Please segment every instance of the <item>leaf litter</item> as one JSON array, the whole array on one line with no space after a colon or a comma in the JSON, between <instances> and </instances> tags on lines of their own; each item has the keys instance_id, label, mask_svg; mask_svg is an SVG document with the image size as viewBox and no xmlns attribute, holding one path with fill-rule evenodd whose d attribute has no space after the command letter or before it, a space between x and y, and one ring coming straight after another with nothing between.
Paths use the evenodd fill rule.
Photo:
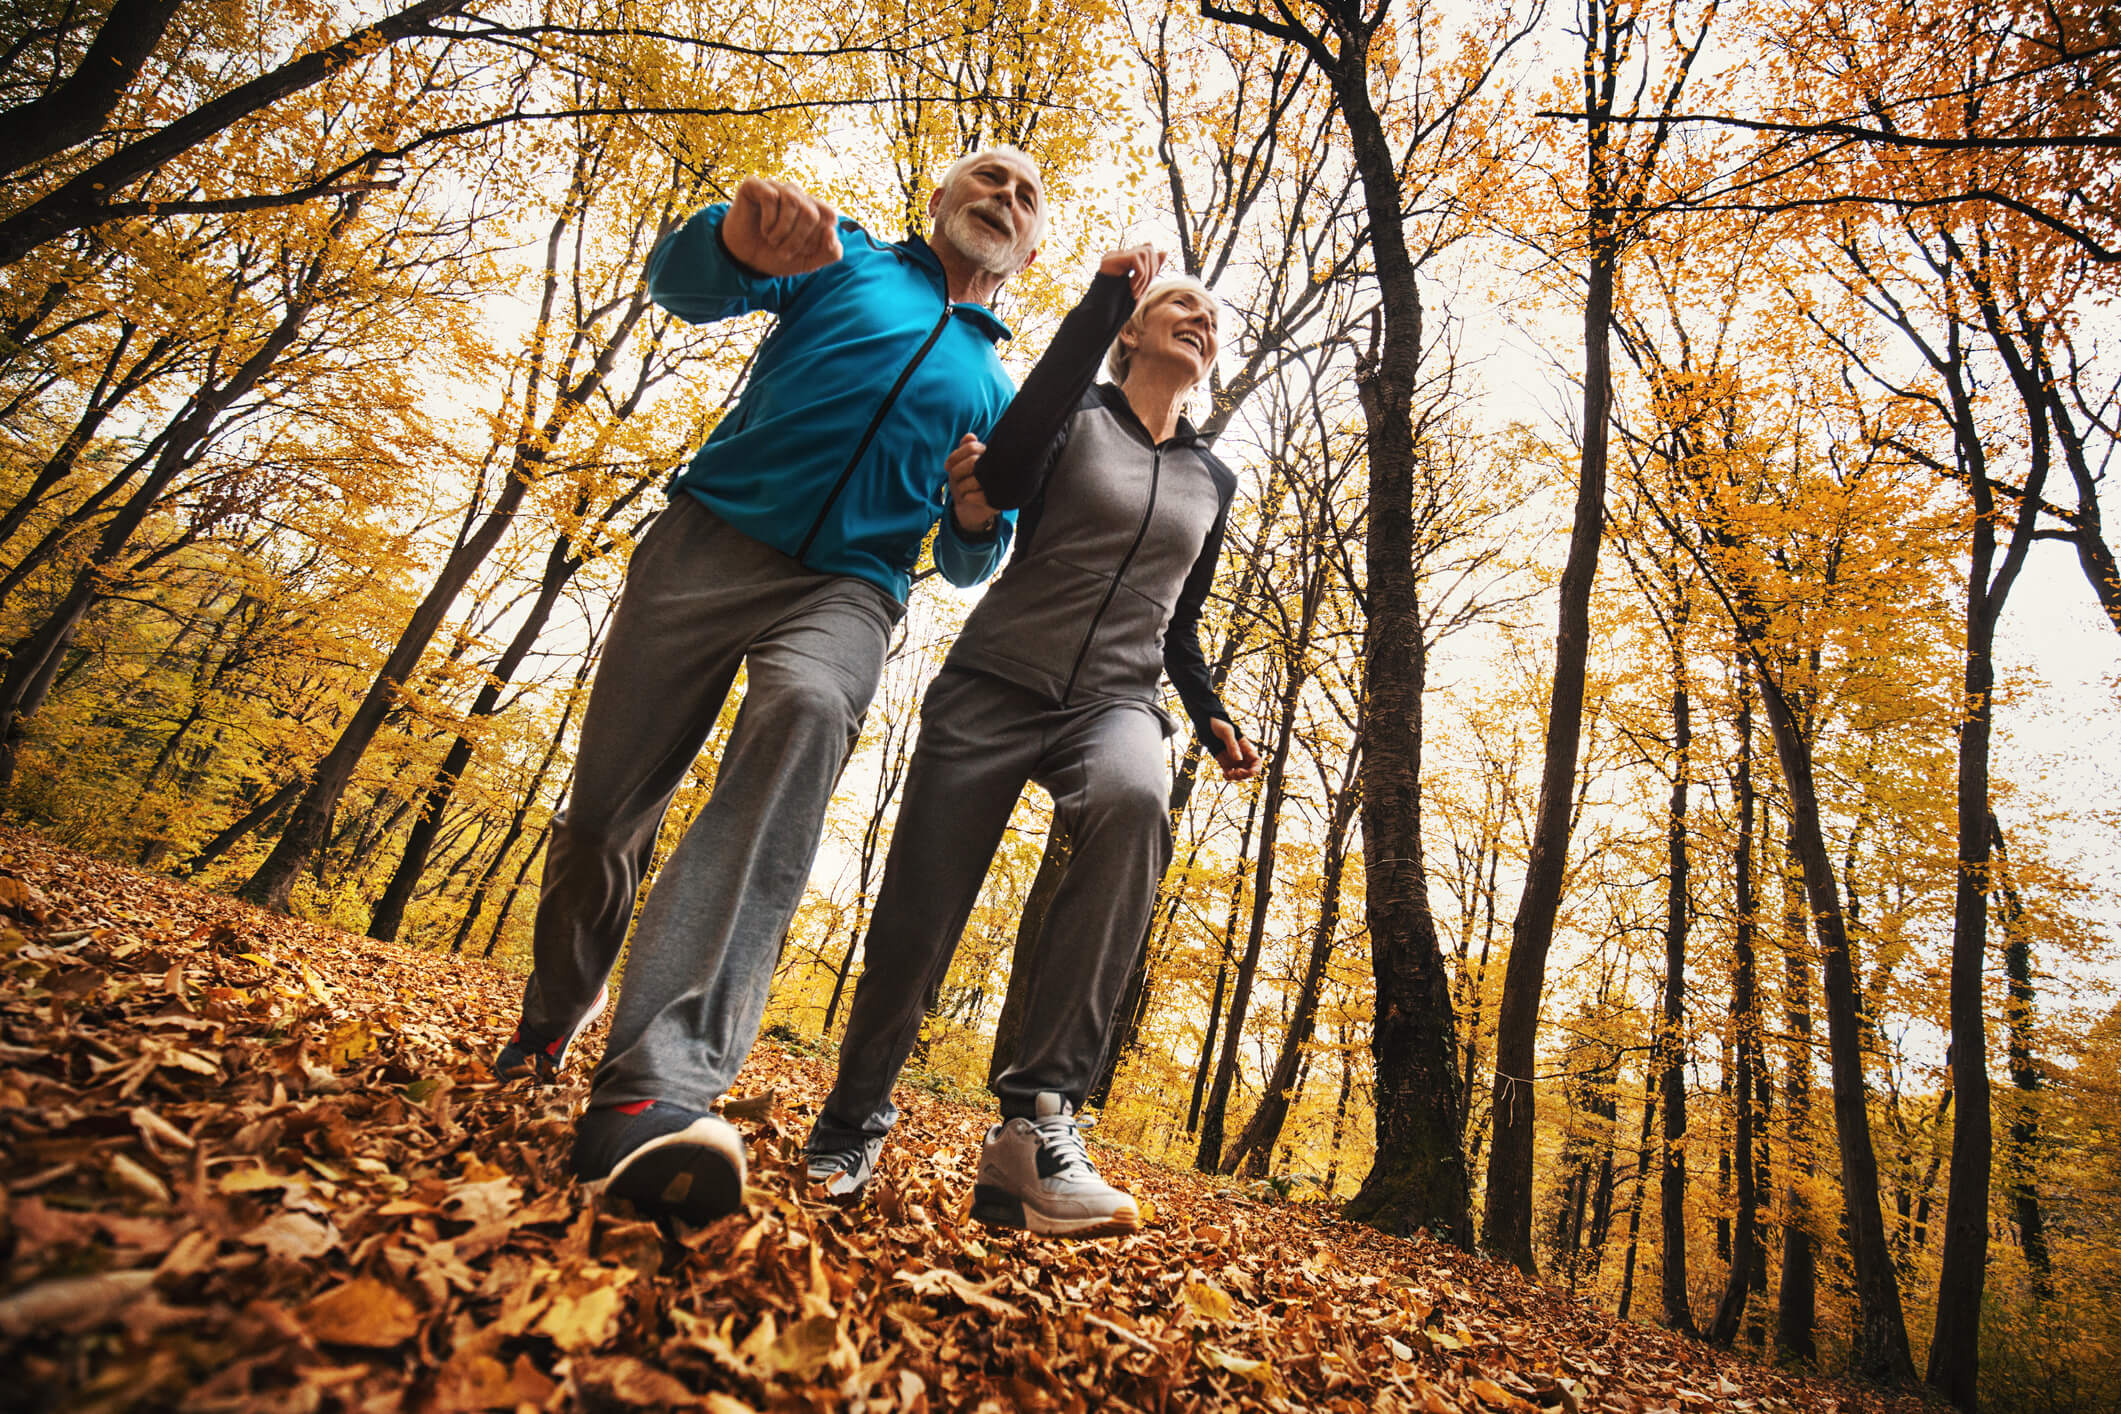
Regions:
<instances>
[{"instance_id":1,"label":"leaf litter","mask_svg":"<svg viewBox=\"0 0 2121 1414\"><path fill-rule=\"evenodd\" d=\"M1893 1414L1931 1408L1915 1396L1795 1376L1576 1303L1501 1266L1425 1239L1401 1240L1337 1219L1328 1207L1263 1201L1106 1147L1099 1166L1145 1202L1141 1234L1073 1244L987 1229L965 1215L986 1111L913 1093L866 1201L854 1208L808 1201L799 1182L801 1138L831 1079L826 1062L761 1043L725 1109L748 1138L753 1173L745 1211L673 1241L629 1212L602 1207L563 1171L587 1065L552 1092L492 1083L484 1064L515 1018L521 982L494 965L377 943L263 911L0 831L0 1386L25 1410L593 1410L817 1411L1310 1409L1420 1414L1736 1411Z\"/></svg>"}]
</instances>

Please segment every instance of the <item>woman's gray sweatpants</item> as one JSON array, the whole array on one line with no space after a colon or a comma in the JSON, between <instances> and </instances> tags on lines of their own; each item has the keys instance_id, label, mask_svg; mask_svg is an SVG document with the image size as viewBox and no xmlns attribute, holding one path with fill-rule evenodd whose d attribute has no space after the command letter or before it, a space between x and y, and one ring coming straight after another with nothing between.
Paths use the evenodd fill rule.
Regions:
<instances>
[{"instance_id":1,"label":"woman's gray sweatpants","mask_svg":"<svg viewBox=\"0 0 2121 1414\"><path fill-rule=\"evenodd\" d=\"M1039 1092L1058 1092L1080 1108L1101 1058L1105 1036L1171 854L1164 718L1148 703L1108 701L1070 709L1054 709L1039 695L1001 679L945 666L924 698L921 730L897 819L839 1059L837 1082L812 1132L811 1149L832 1150L887 1133L899 1115L890 1094L919 1034L927 992L944 976L1013 809L1027 780L1039 783L1054 799L1054 823L1071 841L1071 861L1050 908L1014 1063L994 1082L1004 1116L1031 1116Z\"/></svg>"},{"instance_id":2,"label":"woman's gray sweatpants","mask_svg":"<svg viewBox=\"0 0 2121 1414\"><path fill-rule=\"evenodd\" d=\"M880 677L889 637L904 609L885 591L857 578L816 572L728 526L688 495L676 495L635 550L585 715L569 802L553 825L536 919L533 975L526 987L523 1019L538 1034L563 1034L586 1012L615 965L663 816L717 721L740 665L747 666L746 690L708 801L663 867L639 918L604 1057L593 1076L594 1105L661 1099L704 1111L725 1092L754 1043L781 941L806 885L833 790Z\"/></svg>"}]
</instances>

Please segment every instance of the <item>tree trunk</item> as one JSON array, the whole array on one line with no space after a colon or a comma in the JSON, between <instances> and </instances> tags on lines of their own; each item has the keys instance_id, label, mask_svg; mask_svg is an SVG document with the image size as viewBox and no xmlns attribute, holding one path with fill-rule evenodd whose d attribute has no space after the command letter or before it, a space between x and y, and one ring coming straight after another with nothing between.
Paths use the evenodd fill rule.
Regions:
<instances>
[{"instance_id":1,"label":"tree trunk","mask_svg":"<svg viewBox=\"0 0 2121 1414\"><path fill-rule=\"evenodd\" d=\"M469 728L457 735L423 798L398 863L372 914L368 936L383 941L394 941L402 925L405 908L413 898L455 788L471 762L476 744ZM571 553L572 539L563 535L552 547L536 599L500 657L493 665L467 713L467 722L479 722L496 714L505 689L538 640L562 591L583 561Z\"/></svg>"},{"instance_id":2,"label":"tree trunk","mask_svg":"<svg viewBox=\"0 0 2121 1414\"><path fill-rule=\"evenodd\" d=\"M1267 763L1263 805L1246 946L1235 975L1230 1008L1212 1086L1202 1116L1195 1165L1203 1173L1222 1172L1222 1147L1227 1108L1235 1080L1244 1024L1264 942L1268 910L1272 901L1280 817L1297 707L1305 678L1296 663L1306 649L1317 597L1315 592L1306 594L1306 607L1297 643L1287 656L1282 708Z\"/></svg>"},{"instance_id":3,"label":"tree trunk","mask_svg":"<svg viewBox=\"0 0 2121 1414\"><path fill-rule=\"evenodd\" d=\"M1414 568L1414 447L1411 412L1422 352L1423 305L1405 238L1400 183L1390 143L1368 98L1366 54L1357 53L1330 70L1362 176L1384 316L1380 349L1358 376L1369 461L1369 519L1365 541L1366 616L1364 685L1366 733L1361 806L1366 884L1365 903L1375 984L1376 1158L1362 1188L1343 1211L1351 1218L1400 1235L1424 1230L1467 1248L1472 1238L1450 981L1429 901L1421 828L1421 757L1426 655L1418 580Z\"/></svg>"},{"instance_id":4,"label":"tree trunk","mask_svg":"<svg viewBox=\"0 0 2121 1414\"><path fill-rule=\"evenodd\" d=\"M515 900L522 888L532 865L538 858L550 835L552 822L548 819L526 852L518 868L516 875L502 901L493 927L480 956L490 959L495 951Z\"/></svg>"},{"instance_id":5,"label":"tree trunk","mask_svg":"<svg viewBox=\"0 0 2121 1414\"><path fill-rule=\"evenodd\" d=\"M1322 1190L1331 1201L1337 1185L1352 1084L1352 1063L1347 1025L1343 1021L1339 1043L1340 1075L1330 1147L1329 1163L1322 1185Z\"/></svg>"},{"instance_id":6,"label":"tree trunk","mask_svg":"<svg viewBox=\"0 0 2121 1414\"><path fill-rule=\"evenodd\" d=\"M1758 1222L1759 1180L1758 1151L1764 1148L1764 1136L1756 1137L1765 1115L1756 1114L1756 1080L1761 1064L1761 1037L1756 993L1755 920L1757 906L1752 873L1756 804L1751 772L1752 728L1750 694L1742 674L1738 716L1739 755L1733 785L1739 815L1734 864L1735 886L1734 949L1730 1010L1735 1068L1731 1089L1734 1119L1733 1147L1736 1209L1726 1286L1709 1331L1710 1340L1729 1346L1738 1336L1750 1294L1764 1282L1765 1253Z\"/></svg>"},{"instance_id":7,"label":"tree trunk","mask_svg":"<svg viewBox=\"0 0 2121 1414\"><path fill-rule=\"evenodd\" d=\"M1660 1076L1653 1056L1645 1077L1642 1119L1638 1142L1633 1189L1631 1193L1621 1292L1616 1312L1618 1320L1627 1320L1632 1304L1641 1215L1645 1200L1652 1155L1652 1138Z\"/></svg>"},{"instance_id":8,"label":"tree trunk","mask_svg":"<svg viewBox=\"0 0 2121 1414\"><path fill-rule=\"evenodd\" d=\"M1522 895L1514 921L1495 1036L1495 1073L1491 1101L1492 1134L1483 1225L1483 1241L1497 1255L1528 1273L1536 1271L1531 1245L1535 1047L1545 968L1563 888L1584 700L1589 633L1588 609L1603 528L1610 390L1609 336L1618 256L1610 212L1593 212L1593 229L1607 232L1591 249L1583 323L1586 364L1578 492L1570 541L1559 592L1559 622L1538 809Z\"/></svg>"},{"instance_id":9,"label":"tree trunk","mask_svg":"<svg viewBox=\"0 0 2121 1414\"><path fill-rule=\"evenodd\" d=\"M2005 872L2004 837L1992 810L1989 824L1995 869L1992 873L2004 939L2004 961L2008 987L2006 1008L2009 1074L2019 1096L2008 1131L2012 1208L2021 1246L2029 1266L2035 1300L2044 1304L2053 1297L2052 1267L2037 1188L2042 1146L2036 1097L2042 1082L2033 1058L2034 993L2029 930L2020 896Z\"/></svg>"},{"instance_id":10,"label":"tree trunk","mask_svg":"<svg viewBox=\"0 0 2121 1414\"><path fill-rule=\"evenodd\" d=\"M1850 1250L1858 1303L1858 1321L1852 1344L1853 1364L1864 1377L1880 1381L1909 1380L1913 1375L1897 1279L1883 1225L1875 1151L1870 1130L1860 1044L1857 988L1832 862L1826 849L1809 746L1779 685L1762 672L1759 685L1791 803L1791 831L1822 955L1834 1110Z\"/></svg>"},{"instance_id":11,"label":"tree trunk","mask_svg":"<svg viewBox=\"0 0 2121 1414\"><path fill-rule=\"evenodd\" d=\"M1781 873L1784 898L1782 941L1785 965L1785 1100L1789 1179L1784 1203L1780 1285L1778 1293L1777 1345L1784 1354L1808 1363L1816 1360L1816 1246L1805 1182L1815 1170L1810 1132L1813 1071L1813 1019L1810 972L1806 955L1808 922L1793 840L1786 839Z\"/></svg>"},{"instance_id":12,"label":"tree trunk","mask_svg":"<svg viewBox=\"0 0 2121 1414\"><path fill-rule=\"evenodd\" d=\"M1245 890L1245 866L1252 858L1252 826L1259 818L1259 797L1256 792L1245 806L1245 826L1237 841L1237 872L1230 877L1230 913L1223 919L1222 955L1215 963L1215 996L1208 1004L1208 1034L1201 1038L1199 1063L1193 1067L1193 1098L1186 1110L1186 1134L1194 1133L1200 1129L1200 1106L1207 1099L1209 1067L1215 1063L1215 1039L1222 1033L1223 997L1230 987L1230 940L1237 936L1237 915L1244 906Z\"/></svg>"},{"instance_id":13,"label":"tree trunk","mask_svg":"<svg viewBox=\"0 0 2121 1414\"><path fill-rule=\"evenodd\" d=\"M2030 461L2009 542L1997 566L1999 512L1987 467L1982 423L1960 362L1956 321L1952 326L1950 388L1959 458L1975 506L1965 614L1964 680L1957 760L1957 861L1949 997L1953 1090L1956 1106L1935 1323L1926 1380L1961 1409L1977 1408L1980 1318L1986 1270L1993 1139L1983 989L1990 882L1990 757L1993 720L1993 643L2004 604L2033 543L2053 444L2047 418L2052 391L2041 351L2044 330L2027 318L2016 330L2009 328L1985 269L1967 266L1987 331L2012 376L2026 415ZM1948 231L1944 243L1957 260L1964 256Z\"/></svg>"},{"instance_id":14,"label":"tree trunk","mask_svg":"<svg viewBox=\"0 0 2121 1414\"><path fill-rule=\"evenodd\" d=\"M1668 855L1665 984L1663 989L1661 1038L1664 1065L1661 1083L1664 1136L1660 1192L1662 1261L1661 1286L1664 1324L1691 1335L1695 1329L1688 1293L1686 1220L1687 1142L1684 991L1688 911L1688 859L1686 828L1691 748L1690 704L1684 676L1683 637L1674 635L1675 684L1672 703L1675 754L1667 830ZM1685 604L1682 600L1674 617L1683 634Z\"/></svg>"},{"instance_id":15,"label":"tree trunk","mask_svg":"<svg viewBox=\"0 0 2121 1414\"><path fill-rule=\"evenodd\" d=\"M299 775L282 784L184 861L177 872L184 877L195 877L244 837L257 829L290 805L302 790L305 781Z\"/></svg>"},{"instance_id":16,"label":"tree trunk","mask_svg":"<svg viewBox=\"0 0 2121 1414\"><path fill-rule=\"evenodd\" d=\"M1257 1110L1221 1164L1220 1173L1233 1174L1247 1156L1260 1161L1263 1170L1265 1157L1279 1138L1291 1106L1298 1066L1307 1055L1325 974L1332 955L1340 918L1341 890L1347 839L1356 804L1355 777L1361 754L1360 732L1352 741L1339 792L1334 799L1322 871L1320 916L1313 930L1312 944L1287 1033Z\"/></svg>"}]
</instances>

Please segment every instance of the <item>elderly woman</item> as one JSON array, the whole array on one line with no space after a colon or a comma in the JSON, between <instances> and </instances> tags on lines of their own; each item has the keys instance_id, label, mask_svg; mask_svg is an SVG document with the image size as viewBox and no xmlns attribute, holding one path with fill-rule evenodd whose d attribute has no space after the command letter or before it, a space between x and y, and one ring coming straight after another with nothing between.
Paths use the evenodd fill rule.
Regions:
<instances>
[{"instance_id":1,"label":"elderly woman","mask_svg":"<svg viewBox=\"0 0 2121 1414\"><path fill-rule=\"evenodd\" d=\"M890 1093L920 1031L926 994L944 975L1013 808L1029 780L1050 792L1072 859L1049 913L1016 1057L994 1084L1003 1119L986 1136L971 1210L981 1221L1055 1235L1088 1236L1135 1230L1141 1220L1133 1198L1101 1181L1074 1118L1100 1060L1104 1037L1171 854L1165 739L1176 727L1159 705L1159 676L1168 671L1199 739L1231 780L1253 776L1261 759L1215 695L1198 640L1198 617L1213 578L1235 480L1179 412L1186 394L1207 376L1217 352L1217 309L1210 291L1190 278L1149 286L1162 257L1146 246L1107 253L1095 280L984 445L967 436L948 460L959 503L1019 510L1015 557L971 615L930 689L840 1055L837 1082L808 1139L808 1176L830 1195L850 1199L865 1187L897 1112ZM1116 382L1091 386L1102 354Z\"/></svg>"}]
</instances>

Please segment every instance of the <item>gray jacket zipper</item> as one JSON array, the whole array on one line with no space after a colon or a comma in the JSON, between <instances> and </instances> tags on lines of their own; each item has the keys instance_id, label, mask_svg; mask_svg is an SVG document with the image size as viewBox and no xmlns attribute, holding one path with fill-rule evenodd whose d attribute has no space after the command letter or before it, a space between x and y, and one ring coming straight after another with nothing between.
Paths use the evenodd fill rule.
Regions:
<instances>
[{"instance_id":1,"label":"gray jacket zipper","mask_svg":"<svg viewBox=\"0 0 2121 1414\"><path fill-rule=\"evenodd\" d=\"M815 521L793 556L799 561L803 560L823 527L832 507L852 476L862 456L878 431L882 422L913 373L937 341L948 324L955 306L946 298L941 316L890 389L866 428L846 466L823 503Z\"/></svg>"},{"instance_id":2,"label":"gray jacket zipper","mask_svg":"<svg viewBox=\"0 0 2121 1414\"><path fill-rule=\"evenodd\" d=\"M1068 706L1072 690L1101 620L1145 537L1155 507L1160 479L1161 447L1153 449L1152 478L1147 504L1133 541L1110 581L1098 609L1092 619L1071 669L1061 697L1061 706Z\"/></svg>"}]
</instances>

